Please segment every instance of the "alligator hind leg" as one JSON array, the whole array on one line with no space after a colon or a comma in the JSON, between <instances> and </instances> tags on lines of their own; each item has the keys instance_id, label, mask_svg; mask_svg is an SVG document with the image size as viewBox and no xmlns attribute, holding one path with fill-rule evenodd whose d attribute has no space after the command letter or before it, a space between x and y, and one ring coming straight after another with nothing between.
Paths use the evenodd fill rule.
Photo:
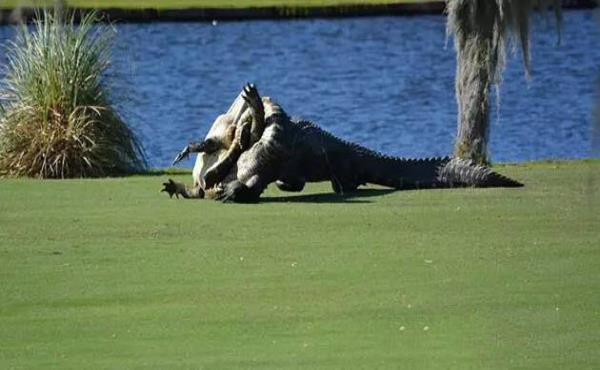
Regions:
<instances>
[{"instance_id":1,"label":"alligator hind leg","mask_svg":"<svg viewBox=\"0 0 600 370\"><path fill-rule=\"evenodd\" d=\"M331 179L331 183L333 191L337 194L343 195L346 193L350 193L356 191L359 185L356 181L350 181L334 177Z\"/></svg>"},{"instance_id":2,"label":"alligator hind leg","mask_svg":"<svg viewBox=\"0 0 600 370\"><path fill-rule=\"evenodd\" d=\"M328 159L329 163L330 179L333 191L337 194L342 194L356 191L359 185L361 184L356 173L356 167L352 161L349 161L341 155L334 153Z\"/></svg>"}]
</instances>

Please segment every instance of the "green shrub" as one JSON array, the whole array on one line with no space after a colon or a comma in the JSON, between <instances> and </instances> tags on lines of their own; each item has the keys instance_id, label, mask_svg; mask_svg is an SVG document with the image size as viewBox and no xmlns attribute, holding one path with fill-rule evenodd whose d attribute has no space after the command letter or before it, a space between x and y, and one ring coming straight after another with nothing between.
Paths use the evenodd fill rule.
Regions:
<instances>
[{"instance_id":1,"label":"green shrub","mask_svg":"<svg viewBox=\"0 0 600 370\"><path fill-rule=\"evenodd\" d=\"M133 133L110 104L105 72L109 64L109 54L114 34L113 27L97 25L97 18L93 12L83 16L77 25L73 13L64 20L47 10L38 16L33 26L21 26L14 42L9 42L6 48L7 62L4 79L0 84L0 103L3 107L0 111L0 175L52 178L109 176L142 171L146 165L143 149Z\"/></svg>"}]
</instances>

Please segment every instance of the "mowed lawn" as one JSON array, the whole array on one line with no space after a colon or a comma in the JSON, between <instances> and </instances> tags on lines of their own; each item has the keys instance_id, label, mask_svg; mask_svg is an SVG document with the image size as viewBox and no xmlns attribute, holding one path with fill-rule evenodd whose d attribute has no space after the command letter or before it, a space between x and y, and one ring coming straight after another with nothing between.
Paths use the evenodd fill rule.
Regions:
<instances>
[{"instance_id":1,"label":"mowed lawn","mask_svg":"<svg viewBox=\"0 0 600 370\"><path fill-rule=\"evenodd\" d=\"M284 7L291 6L331 6L361 4L416 3L432 2L427 0L138 0L134 1L130 0L67 0L66 2L69 6L83 8L145 8L168 9L193 8L228 8L233 7L237 8L271 6L280 6ZM54 0L0 0L0 8L12 8L18 6L45 6L54 4Z\"/></svg>"},{"instance_id":2,"label":"mowed lawn","mask_svg":"<svg viewBox=\"0 0 600 370\"><path fill-rule=\"evenodd\" d=\"M329 184L310 185L303 193L290 195L271 188L260 205L240 205L170 199L158 189L167 176L144 176L114 179L53 181L23 180L0 180L0 369L183 368L228 369L232 368L443 369L598 369L600 341L600 160L503 166L496 169L527 184L523 189L466 189L392 192L370 188L349 199L330 194ZM177 180L188 181L189 175L178 175Z\"/></svg>"}]
</instances>

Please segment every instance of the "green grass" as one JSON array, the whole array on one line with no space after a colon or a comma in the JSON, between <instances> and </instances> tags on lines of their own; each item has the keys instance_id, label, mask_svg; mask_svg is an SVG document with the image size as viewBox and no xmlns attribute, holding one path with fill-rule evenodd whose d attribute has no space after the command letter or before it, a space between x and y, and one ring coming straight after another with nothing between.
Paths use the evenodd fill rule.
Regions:
<instances>
[{"instance_id":1,"label":"green grass","mask_svg":"<svg viewBox=\"0 0 600 370\"><path fill-rule=\"evenodd\" d=\"M301 195L288 195L271 188L260 205L234 205L205 201L172 200L158 192L167 175L95 180L40 181L23 179L0 180L0 368L34 369L131 368L244 368L273 369L291 368L522 369L600 369L600 295L599 160L502 166L497 169L527 184L524 189L471 189L391 192L370 189L345 200L329 193L329 184L310 185ZM176 175L176 179L188 181L189 175Z\"/></svg>"},{"instance_id":2,"label":"green grass","mask_svg":"<svg viewBox=\"0 0 600 370\"><path fill-rule=\"evenodd\" d=\"M428 2L424 0L142 0L138 1L124 0L68 0L67 4L74 7L89 8L144 8L173 9L199 7L210 8L221 8L236 7L241 8L248 7L271 6L312 6L335 5L362 4L411 3ZM17 0L0 0L0 8L12 8L17 6L53 4L53 0L31 0L27 1Z\"/></svg>"}]
</instances>

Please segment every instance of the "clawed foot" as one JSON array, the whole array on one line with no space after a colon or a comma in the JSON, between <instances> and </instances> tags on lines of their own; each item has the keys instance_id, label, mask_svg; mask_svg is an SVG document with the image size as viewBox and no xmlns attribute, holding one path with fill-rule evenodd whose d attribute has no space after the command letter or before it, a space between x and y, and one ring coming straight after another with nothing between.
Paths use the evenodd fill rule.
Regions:
<instances>
[{"instance_id":1,"label":"clawed foot","mask_svg":"<svg viewBox=\"0 0 600 370\"><path fill-rule=\"evenodd\" d=\"M172 166L174 166L179 162L184 159L185 159L189 156L190 152L190 148L188 144L175 158L172 163Z\"/></svg>"},{"instance_id":2,"label":"clawed foot","mask_svg":"<svg viewBox=\"0 0 600 370\"><path fill-rule=\"evenodd\" d=\"M224 191L224 189L220 183L215 186L205 191L205 197L208 199L216 200L220 198L222 195Z\"/></svg>"},{"instance_id":3,"label":"clawed foot","mask_svg":"<svg viewBox=\"0 0 600 370\"><path fill-rule=\"evenodd\" d=\"M180 194L184 194L185 189L185 185L178 183L175 182L171 179L169 179L168 182L163 183L163 188L160 192L167 192L172 199L173 195L175 195L178 199Z\"/></svg>"},{"instance_id":4,"label":"clawed foot","mask_svg":"<svg viewBox=\"0 0 600 370\"><path fill-rule=\"evenodd\" d=\"M216 198L216 200L219 200L225 203L233 202L238 203L256 203L260 200L258 195L244 184L238 181L235 181L228 184L224 190Z\"/></svg>"},{"instance_id":5,"label":"clawed foot","mask_svg":"<svg viewBox=\"0 0 600 370\"><path fill-rule=\"evenodd\" d=\"M258 113L262 112L264 109L261 98L255 85L248 82L243 88L242 97L248 105L252 108Z\"/></svg>"}]
</instances>

